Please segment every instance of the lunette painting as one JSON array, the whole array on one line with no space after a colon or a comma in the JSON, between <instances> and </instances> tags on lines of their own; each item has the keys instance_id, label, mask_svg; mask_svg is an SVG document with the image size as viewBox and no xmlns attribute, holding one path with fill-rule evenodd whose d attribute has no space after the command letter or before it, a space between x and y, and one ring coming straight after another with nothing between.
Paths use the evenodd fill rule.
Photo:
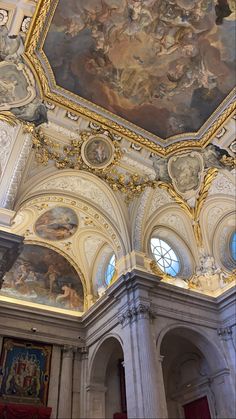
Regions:
<instances>
[{"instance_id":1,"label":"lunette painting","mask_svg":"<svg viewBox=\"0 0 236 419\"><path fill-rule=\"evenodd\" d=\"M40 216L36 222L35 227L36 232L41 238L54 241L59 240L63 240L68 238L72 236L75 232L78 226L78 219L76 213L72 209L65 207L55 207L46 212Z\"/></svg>"},{"instance_id":2,"label":"lunette painting","mask_svg":"<svg viewBox=\"0 0 236 419\"><path fill-rule=\"evenodd\" d=\"M59 0L43 47L54 74L57 85L115 114L160 137L165 138L182 133L198 131L204 123L231 91L235 84L235 0Z\"/></svg>"},{"instance_id":3,"label":"lunette painting","mask_svg":"<svg viewBox=\"0 0 236 419\"><path fill-rule=\"evenodd\" d=\"M25 244L22 251L10 271L5 274L3 285L0 294L6 296L49 306L66 309L79 311L83 311L84 300L84 296L82 283L76 271L66 259L55 251L51 249L42 246L36 245Z\"/></svg>"},{"instance_id":4,"label":"lunette painting","mask_svg":"<svg viewBox=\"0 0 236 419\"><path fill-rule=\"evenodd\" d=\"M30 403L42 405L46 405L47 401L51 355L52 349L51 345L47 345L36 342L20 340L12 338L4 338L0 364L0 399L18 403Z\"/></svg>"}]
</instances>

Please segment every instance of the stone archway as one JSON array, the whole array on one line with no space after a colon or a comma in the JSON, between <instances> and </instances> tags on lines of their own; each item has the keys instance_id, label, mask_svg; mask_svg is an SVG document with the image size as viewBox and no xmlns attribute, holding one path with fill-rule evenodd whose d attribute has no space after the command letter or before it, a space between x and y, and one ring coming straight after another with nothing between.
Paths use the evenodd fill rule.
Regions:
<instances>
[{"instance_id":1,"label":"stone archway","mask_svg":"<svg viewBox=\"0 0 236 419\"><path fill-rule=\"evenodd\" d=\"M227 403L228 398L232 400L234 397L228 368L225 360L223 354L219 352L215 345L202 334L194 329L178 326L169 329L162 338L160 344L160 355L162 359L162 367L166 399L168 413L168 417L172 419L177 419L184 418L184 405L201 398L205 397L207 401L211 418L233 418L233 407Z\"/></svg>"},{"instance_id":2,"label":"stone archway","mask_svg":"<svg viewBox=\"0 0 236 419\"><path fill-rule=\"evenodd\" d=\"M114 413L121 413L125 411L124 400L124 395L121 393L125 390L121 388L122 378L122 372L123 350L121 344L117 338L112 336L107 338L101 343L99 345L94 354L91 362L90 375L90 383L88 387L88 401L89 413L88 417L93 418L113 418Z\"/></svg>"}]
</instances>

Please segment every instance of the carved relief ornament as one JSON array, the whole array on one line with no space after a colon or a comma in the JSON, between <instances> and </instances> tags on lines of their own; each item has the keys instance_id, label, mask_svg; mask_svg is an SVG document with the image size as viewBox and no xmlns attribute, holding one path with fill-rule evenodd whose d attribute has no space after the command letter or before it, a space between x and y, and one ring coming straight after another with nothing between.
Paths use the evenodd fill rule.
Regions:
<instances>
[{"instance_id":1,"label":"carved relief ornament","mask_svg":"<svg viewBox=\"0 0 236 419\"><path fill-rule=\"evenodd\" d=\"M179 155L171 157L168 162L168 169L169 175L172 180L172 183L176 191L183 197L187 200L191 198L196 195L200 188L203 177L204 164L202 156L197 152L192 152L190 153L186 153Z\"/></svg>"},{"instance_id":2,"label":"carved relief ornament","mask_svg":"<svg viewBox=\"0 0 236 419\"><path fill-rule=\"evenodd\" d=\"M22 63L17 63L17 64L4 61L0 63L0 111L7 111L11 109L27 105L34 99L36 95L35 84L32 74L28 68Z\"/></svg>"},{"instance_id":3,"label":"carved relief ornament","mask_svg":"<svg viewBox=\"0 0 236 419\"><path fill-rule=\"evenodd\" d=\"M155 314L151 309L150 307L144 304L140 303L129 308L120 315L118 317L119 323L123 326L133 321L137 321L139 319L151 319L155 318Z\"/></svg>"}]
</instances>

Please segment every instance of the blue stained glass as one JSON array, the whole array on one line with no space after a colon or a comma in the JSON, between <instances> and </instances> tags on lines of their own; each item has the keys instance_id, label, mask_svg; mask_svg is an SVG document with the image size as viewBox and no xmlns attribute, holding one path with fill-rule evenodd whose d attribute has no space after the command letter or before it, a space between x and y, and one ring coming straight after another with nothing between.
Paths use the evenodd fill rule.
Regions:
<instances>
[{"instance_id":1,"label":"blue stained glass","mask_svg":"<svg viewBox=\"0 0 236 419\"><path fill-rule=\"evenodd\" d=\"M169 245L169 244L162 240L158 238L152 238L151 241L151 249L154 256L158 265L162 271L172 276L176 276L179 273L180 269L180 262L178 257L174 251Z\"/></svg>"},{"instance_id":2,"label":"blue stained glass","mask_svg":"<svg viewBox=\"0 0 236 419\"><path fill-rule=\"evenodd\" d=\"M116 260L115 258L115 254L113 254L110 259L108 264L107 267L105 275L105 281L107 285L109 285L114 275L115 271L115 264Z\"/></svg>"},{"instance_id":3,"label":"blue stained glass","mask_svg":"<svg viewBox=\"0 0 236 419\"><path fill-rule=\"evenodd\" d=\"M230 244L230 250L232 258L236 261L236 232L234 232L231 237Z\"/></svg>"}]
</instances>

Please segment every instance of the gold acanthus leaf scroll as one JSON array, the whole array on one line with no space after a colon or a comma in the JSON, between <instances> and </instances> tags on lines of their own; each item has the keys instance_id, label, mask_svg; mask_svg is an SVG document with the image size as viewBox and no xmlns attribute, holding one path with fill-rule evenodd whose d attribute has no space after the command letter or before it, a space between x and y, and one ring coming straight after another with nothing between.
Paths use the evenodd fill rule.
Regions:
<instances>
[{"instance_id":1,"label":"gold acanthus leaf scroll","mask_svg":"<svg viewBox=\"0 0 236 419\"><path fill-rule=\"evenodd\" d=\"M234 270L224 278L224 282L227 283L227 284L232 282L236 280L236 269L232 269Z\"/></svg>"},{"instance_id":2,"label":"gold acanthus leaf scroll","mask_svg":"<svg viewBox=\"0 0 236 419\"><path fill-rule=\"evenodd\" d=\"M234 157L223 155L223 156L220 161L226 166L228 166L232 168L234 168L236 165L236 157Z\"/></svg>"},{"instance_id":3,"label":"gold acanthus leaf scroll","mask_svg":"<svg viewBox=\"0 0 236 419\"><path fill-rule=\"evenodd\" d=\"M16 118L9 112L4 112L0 114L0 121L3 122L4 122L10 125L11 126L15 126L17 125Z\"/></svg>"},{"instance_id":4,"label":"gold acanthus leaf scroll","mask_svg":"<svg viewBox=\"0 0 236 419\"><path fill-rule=\"evenodd\" d=\"M195 237L199 246L202 246L202 235L200 225L200 214L204 204L208 195L208 193L213 181L216 177L218 173L218 169L216 168L209 168L204 178L204 180L201 186L193 213L193 228Z\"/></svg>"},{"instance_id":5,"label":"gold acanthus leaf scroll","mask_svg":"<svg viewBox=\"0 0 236 419\"><path fill-rule=\"evenodd\" d=\"M158 265L155 260L152 260L150 264L150 267L153 273L162 279L166 280L169 281L167 280L172 280L173 282L173 277L169 275L160 269Z\"/></svg>"},{"instance_id":6,"label":"gold acanthus leaf scroll","mask_svg":"<svg viewBox=\"0 0 236 419\"><path fill-rule=\"evenodd\" d=\"M202 235L200 225L200 219L199 219L201 211L208 195L208 192L211 186L213 181L216 177L218 173L218 169L214 168L210 168L205 175L203 182L196 201L195 207L191 208L185 200L177 193L172 185L167 183L161 182L157 182L157 186L162 189L166 190L175 201L184 211L188 215L191 220L193 228L194 235L199 246L202 247Z\"/></svg>"},{"instance_id":7,"label":"gold acanthus leaf scroll","mask_svg":"<svg viewBox=\"0 0 236 419\"><path fill-rule=\"evenodd\" d=\"M105 134L103 129L86 131L81 132L79 140L72 140L69 145L61 146L45 136L41 130L32 130L32 126L26 126L25 128L28 132L32 131L33 143L33 147L35 150L35 157L37 162L42 165L47 165L49 161L54 161L55 165L58 169L72 169L88 171L94 174L107 183L108 183L112 190L121 192L125 194L125 201L128 202L138 196L148 187L156 187L156 181L152 181L146 176L141 176L135 173L131 175L119 173L114 167L119 161L122 155L122 153L117 141L114 140L113 134L106 130L106 134L111 140L114 147L114 158L111 164L104 168L97 168L89 167L83 160L81 154L81 149L83 142L89 139L93 135Z\"/></svg>"},{"instance_id":8,"label":"gold acanthus leaf scroll","mask_svg":"<svg viewBox=\"0 0 236 419\"><path fill-rule=\"evenodd\" d=\"M49 138L40 130L34 132L33 137L33 147L35 150L35 157L37 162L43 165L47 165L50 160L55 162L55 166L59 169L73 169L89 171L99 176L101 176L110 171L112 167L120 160L122 153L117 141L115 141L110 133L106 130L106 134L110 139L114 147L114 157L112 163L104 168L94 168L87 165L83 160L81 154L81 149L83 142L90 138L93 135L105 134L103 129L86 131L81 132L79 138L71 141L69 145L65 145L63 146L53 141Z\"/></svg>"}]
</instances>

